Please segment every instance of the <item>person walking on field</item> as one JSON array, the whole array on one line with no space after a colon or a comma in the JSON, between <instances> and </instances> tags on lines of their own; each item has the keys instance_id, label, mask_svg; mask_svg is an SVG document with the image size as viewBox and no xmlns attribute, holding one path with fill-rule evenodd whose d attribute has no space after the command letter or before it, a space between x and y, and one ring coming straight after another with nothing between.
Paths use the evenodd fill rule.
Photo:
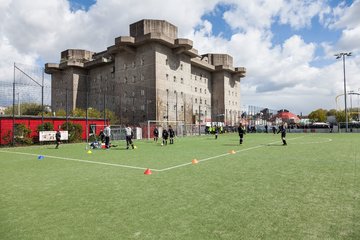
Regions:
<instances>
[{"instance_id":1,"label":"person walking on field","mask_svg":"<svg viewBox=\"0 0 360 240\"><path fill-rule=\"evenodd\" d=\"M132 147L132 149L134 149L134 145L132 140L133 134L132 128L128 125L127 126L125 129L126 133L126 140L127 148L125 149L129 149L129 145L133 146Z\"/></svg>"},{"instance_id":2,"label":"person walking on field","mask_svg":"<svg viewBox=\"0 0 360 240\"><path fill-rule=\"evenodd\" d=\"M153 131L154 139L154 141L157 143L159 135L159 132L156 126L155 127Z\"/></svg>"},{"instance_id":3,"label":"person walking on field","mask_svg":"<svg viewBox=\"0 0 360 240\"><path fill-rule=\"evenodd\" d=\"M104 132L105 138L105 148L108 149L110 148L110 140L111 132L110 125L107 125L104 129L103 134Z\"/></svg>"},{"instance_id":4,"label":"person walking on field","mask_svg":"<svg viewBox=\"0 0 360 240\"><path fill-rule=\"evenodd\" d=\"M57 150L61 142L61 134L59 130L58 129L55 135L56 143L56 147L55 147Z\"/></svg>"},{"instance_id":5,"label":"person walking on field","mask_svg":"<svg viewBox=\"0 0 360 240\"><path fill-rule=\"evenodd\" d=\"M278 130L277 134L281 132L281 138L284 146L287 145L286 138L286 131L287 125L285 122L283 123L279 126L279 130Z\"/></svg>"},{"instance_id":6,"label":"person walking on field","mask_svg":"<svg viewBox=\"0 0 360 240\"><path fill-rule=\"evenodd\" d=\"M214 129L215 135L215 139L219 138L218 137L219 131L220 130L219 127L215 126Z\"/></svg>"},{"instance_id":7,"label":"person walking on field","mask_svg":"<svg viewBox=\"0 0 360 240\"><path fill-rule=\"evenodd\" d=\"M245 128L242 124L241 122L238 127L238 131L240 139L240 144L244 143L243 142L243 139L245 133L246 135L246 131Z\"/></svg>"}]
</instances>

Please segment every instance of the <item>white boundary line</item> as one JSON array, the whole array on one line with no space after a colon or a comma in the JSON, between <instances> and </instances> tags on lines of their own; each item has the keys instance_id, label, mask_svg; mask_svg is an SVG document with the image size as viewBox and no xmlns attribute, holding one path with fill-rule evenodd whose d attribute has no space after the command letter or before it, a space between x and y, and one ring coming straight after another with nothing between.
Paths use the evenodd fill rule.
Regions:
<instances>
[{"instance_id":1,"label":"white boundary line","mask_svg":"<svg viewBox=\"0 0 360 240\"><path fill-rule=\"evenodd\" d=\"M40 155L42 156L50 158L66 160L71 161L81 162L95 164L111 166L127 168L134 169L143 170L147 170L148 168L132 166L119 164L115 164L102 162L98 162L86 160L71 158L67 158L54 156L46 155ZM187 163L176 165L174 166L161 169L157 169L149 168L153 171L158 172L162 172L194 164L191 162L187 162ZM252 147L246 148L236 151L234 152L237 153L247 151L271 145L279 142L280 141L275 141L267 144L263 144ZM228 156L226 155L231 155L234 153L224 153L226 154L222 154L198 160L199 163L218 158ZM0 150L0 152L6 153L10 153L22 155L37 156L41 156L38 154L26 153L11 151L6 151ZM287 140L293 140L305 137L306 136L302 136L300 137L292 138ZM328 142L332 141L332 139L328 138Z\"/></svg>"},{"instance_id":2,"label":"white boundary line","mask_svg":"<svg viewBox=\"0 0 360 240\"><path fill-rule=\"evenodd\" d=\"M82 162L94 164L106 165L111 166L127 168L135 169L146 170L147 168L131 166L127 165L116 164L101 162L97 162L86 160L70 158L59 157L55 156L46 155L40 155L48 158L50 158L59 159L71 161ZM41 154L23 153L22 152L6 151L0 150L0 152L17 154L22 155L37 156L41 156L39 155ZM153 169L151 169L157 171L159 170Z\"/></svg>"},{"instance_id":3,"label":"white boundary line","mask_svg":"<svg viewBox=\"0 0 360 240\"><path fill-rule=\"evenodd\" d=\"M259 145L252 147L247 148L236 151L235 152L235 153L247 151L255 149L269 145L274 144L280 142L278 141L274 142L272 142L267 144ZM218 155L210 157L204 159L198 160L198 163L203 162L214 159L221 157L227 156L228 155L232 155L232 153L226 153L224 154ZM166 171L181 167L193 164L192 162L188 162L188 163L178 165L162 169L158 170L159 172ZM290 139L288 140L293 140L298 138L302 138L305 136L303 136L299 137Z\"/></svg>"}]
</instances>

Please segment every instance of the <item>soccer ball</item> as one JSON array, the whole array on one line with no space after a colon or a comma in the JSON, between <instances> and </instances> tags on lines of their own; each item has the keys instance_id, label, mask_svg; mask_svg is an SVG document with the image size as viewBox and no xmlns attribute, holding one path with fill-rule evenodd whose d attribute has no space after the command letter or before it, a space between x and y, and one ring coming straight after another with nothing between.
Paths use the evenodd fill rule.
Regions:
<instances>
[{"instance_id":1,"label":"soccer ball","mask_svg":"<svg viewBox=\"0 0 360 240\"><path fill-rule=\"evenodd\" d=\"M134 149L137 149L137 146L134 146Z\"/></svg>"},{"instance_id":2,"label":"soccer ball","mask_svg":"<svg viewBox=\"0 0 360 240\"><path fill-rule=\"evenodd\" d=\"M163 143L161 143L161 146L163 146Z\"/></svg>"}]
</instances>

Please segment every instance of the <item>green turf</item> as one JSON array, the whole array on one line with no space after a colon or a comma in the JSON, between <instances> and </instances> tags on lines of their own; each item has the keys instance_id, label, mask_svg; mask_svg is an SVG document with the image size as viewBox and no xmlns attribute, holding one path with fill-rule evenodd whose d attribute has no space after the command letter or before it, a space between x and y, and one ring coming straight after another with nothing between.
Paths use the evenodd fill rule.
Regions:
<instances>
[{"instance_id":1,"label":"green turf","mask_svg":"<svg viewBox=\"0 0 360 240\"><path fill-rule=\"evenodd\" d=\"M133 239L301 239L360 239L360 188L359 177L360 135L354 134L287 134L288 146L282 146L279 134L247 134L243 145L239 147L237 134L219 135L219 140L214 140L212 136L177 138L175 144L164 147L152 142L136 141L137 150L125 150L125 142L120 142L118 147L107 150L93 150L90 155L85 148L86 144L63 144L56 150L53 145L18 148L0 148L0 239ZM143 173L148 167L152 170L151 176ZM195 157L199 164L190 164ZM45 156L43 160L38 160L39 155ZM233 149L236 154L228 154Z\"/></svg>"}]
</instances>

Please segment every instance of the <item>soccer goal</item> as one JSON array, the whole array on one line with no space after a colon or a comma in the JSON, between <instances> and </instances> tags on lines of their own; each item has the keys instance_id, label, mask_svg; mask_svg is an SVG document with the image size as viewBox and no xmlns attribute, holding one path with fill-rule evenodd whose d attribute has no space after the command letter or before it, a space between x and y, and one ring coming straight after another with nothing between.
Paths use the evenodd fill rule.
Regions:
<instances>
[{"instance_id":1,"label":"soccer goal","mask_svg":"<svg viewBox=\"0 0 360 240\"><path fill-rule=\"evenodd\" d=\"M153 132L156 126L158 128L159 132L159 138L160 136L161 138L163 129L168 129L170 125L172 127L175 133L175 136L182 137L186 135L186 123L185 125L184 121L164 121L148 120L147 123L147 139L149 140L153 138Z\"/></svg>"},{"instance_id":2,"label":"soccer goal","mask_svg":"<svg viewBox=\"0 0 360 240\"><path fill-rule=\"evenodd\" d=\"M125 127L120 125L110 125L111 133L110 140L121 140L125 139ZM92 138L96 140L101 140L100 137L100 132L103 131L106 126L107 125L90 125L90 130L89 134L90 138Z\"/></svg>"}]
</instances>

